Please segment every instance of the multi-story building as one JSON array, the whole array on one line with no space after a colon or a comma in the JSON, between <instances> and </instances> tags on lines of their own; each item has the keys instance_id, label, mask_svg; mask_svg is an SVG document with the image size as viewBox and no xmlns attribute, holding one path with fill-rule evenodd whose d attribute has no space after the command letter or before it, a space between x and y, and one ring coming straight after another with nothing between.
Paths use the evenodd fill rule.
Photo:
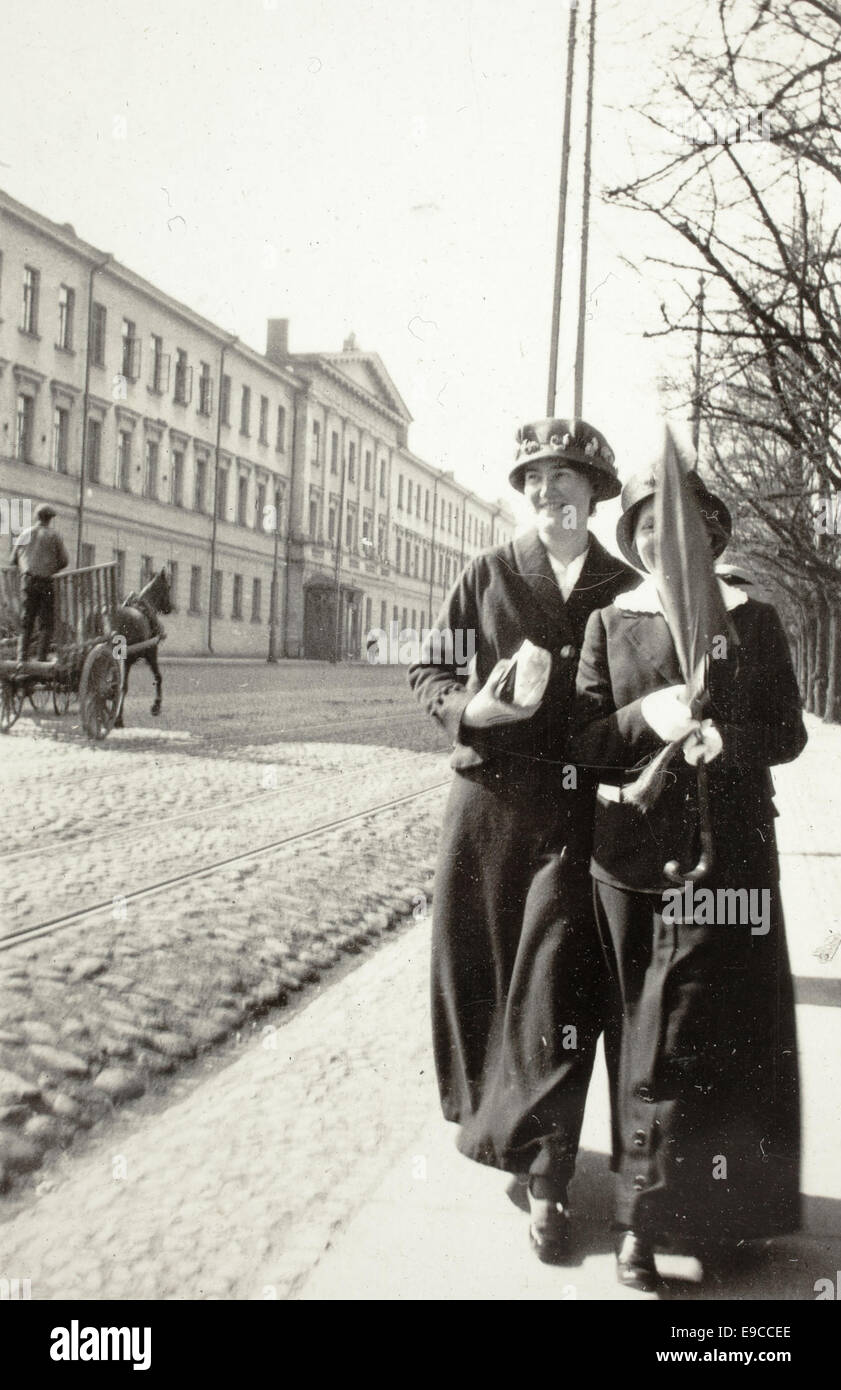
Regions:
<instances>
[{"instance_id":1,"label":"multi-story building","mask_svg":"<svg viewBox=\"0 0 841 1390\"><path fill-rule=\"evenodd\" d=\"M414 629L428 625L461 566L472 554L511 537L515 520L504 504L488 502L408 450L409 411L379 357L348 339L340 353L290 354L287 320L270 320L265 357L76 236L70 225L58 226L0 192L0 497L33 504L48 498L56 507L58 527L78 565L116 561L121 592L139 588L163 564L170 572L175 609L168 621L167 652L243 654L268 651L273 616L276 654L320 658L362 656L367 631L395 620Z\"/></svg>"}]
</instances>

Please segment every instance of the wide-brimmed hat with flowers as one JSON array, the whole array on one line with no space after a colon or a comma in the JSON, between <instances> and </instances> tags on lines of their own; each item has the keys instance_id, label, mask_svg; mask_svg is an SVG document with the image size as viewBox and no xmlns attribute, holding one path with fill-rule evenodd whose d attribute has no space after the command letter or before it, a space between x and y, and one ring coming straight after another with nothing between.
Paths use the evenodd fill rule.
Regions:
<instances>
[{"instance_id":1,"label":"wide-brimmed hat with flowers","mask_svg":"<svg viewBox=\"0 0 841 1390\"><path fill-rule=\"evenodd\" d=\"M596 499L600 501L619 495L621 487L615 468L614 453L601 432L583 420L548 418L521 426L516 435L517 451L514 466L509 474L509 483L518 491L523 492L526 468L544 460L560 460L585 472L592 482Z\"/></svg>"}]
</instances>

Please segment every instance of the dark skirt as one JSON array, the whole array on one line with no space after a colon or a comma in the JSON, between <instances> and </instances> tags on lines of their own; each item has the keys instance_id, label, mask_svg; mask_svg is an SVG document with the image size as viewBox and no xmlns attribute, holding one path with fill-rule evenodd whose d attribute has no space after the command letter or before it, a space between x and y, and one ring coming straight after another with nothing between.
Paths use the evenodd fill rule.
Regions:
<instances>
[{"instance_id":1,"label":"dark skirt","mask_svg":"<svg viewBox=\"0 0 841 1390\"><path fill-rule=\"evenodd\" d=\"M432 969L432 1011L435 1060L444 1115L461 1126L458 1149L476 1161L514 1172L544 1173L569 1179L574 1163L597 1040L603 1026L609 984L594 922L587 859L593 795L591 788L562 789L560 767L512 757L455 775L443 825L435 888Z\"/></svg>"},{"instance_id":2,"label":"dark skirt","mask_svg":"<svg viewBox=\"0 0 841 1390\"><path fill-rule=\"evenodd\" d=\"M595 882L597 919L623 1012L618 1105L619 1153L616 1222L671 1244L768 1237L793 1231L799 1226L799 1090L793 991L778 884L769 883L770 931L753 935L749 925L686 925L663 921L661 897Z\"/></svg>"}]
</instances>

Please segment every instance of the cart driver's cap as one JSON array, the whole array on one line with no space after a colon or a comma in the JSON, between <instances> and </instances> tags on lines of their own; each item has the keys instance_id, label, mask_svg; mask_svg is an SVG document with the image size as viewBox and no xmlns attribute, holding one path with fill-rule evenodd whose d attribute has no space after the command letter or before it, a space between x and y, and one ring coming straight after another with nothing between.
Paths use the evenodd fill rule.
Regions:
<instances>
[{"instance_id":1,"label":"cart driver's cap","mask_svg":"<svg viewBox=\"0 0 841 1390\"><path fill-rule=\"evenodd\" d=\"M56 515L56 511L50 504L44 503L38 506L35 512L36 520L45 521L51 521Z\"/></svg>"}]
</instances>

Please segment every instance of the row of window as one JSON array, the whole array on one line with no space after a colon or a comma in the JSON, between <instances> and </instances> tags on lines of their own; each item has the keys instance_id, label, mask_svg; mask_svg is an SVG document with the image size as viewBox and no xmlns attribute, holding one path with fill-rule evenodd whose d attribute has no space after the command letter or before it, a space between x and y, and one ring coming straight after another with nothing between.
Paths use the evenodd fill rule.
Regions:
<instances>
[{"instance_id":1,"label":"row of window","mask_svg":"<svg viewBox=\"0 0 841 1390\"><path fill-rule=\"evenodd\" d=\"M312 425L310 460L312 465L320 466L321 462L322 434L320 421L314 418ZM372 449L366 449L363 458L363 475L362 486L365 491L372 491L374 486L374 455ZM329 470L332 475L339 475L339 432L334 429L331 433ZM357 447L355 441L350 441L348 446L346 478L349 483L355 483L357 475ZM386 498L387 480L387 466L385 458L379 461L379 472L378 491L381 498Z\"/></svg>"},{"instance_id":2,"label":"row of window","mask_svg":"<svg viewBox=\"0 0 841 1390\"><path fill-rule=\"evenodd\" d=\"M430 567L430 547L424 543L412 543L405 541L398 535L395 541L395 571L422 580L435 577L435 562ZM437 553L437 582L448 585L457 572L461 562L459 558L438 548Z\"/></svg>"},{"instance_id":3,"label":"row of window","mask_svg":"<svg viewBox=\"0 0 841 1390\"><path fill-rule=\"evenodd\" d=\"M40 272L34 267L26 265L23 274L19 326L22 332L37 337L40 307ZM268 445L270 425L274 430L275 450L286 451L287 411L285 404L278 404L270 422L270 402L268 396L260 394L257 412L257 435L259 444ZM124 316L121 331L120 376L131 383L140 379L142 344L134 321ZM164 353L164 339L154 332L149 338L149 375L147 384L150 391L163 396L169 391L172 362L170 354ZM75 290L63 284L59 286L56 348L72 352L74 343ZM173 378L173 401L186 406L192 402L194 373L185 349L176 347ZM106 365L107 309L100 303L94 303L91 312L91 363L103 369ZM214 407L214 383L210 362L199 361L197 413L206 417L211 417ZM241 387L239 428L242 435L250 438L252 425L252 392L248 385ZM220 404L221 423L231 424L231 376L222 374Z\"/></svg>"},{"instance_id":4,"label":"row of window","mask_svg":"<svg viewBox=\"0 0 841 1390\"><path fill-rule=\"evenodd\" d=\"M189 614L196 615L202 613L203 595L203 571L201 566L193 564L190 568L189 597ZM245 582L242 574L232 574L230 616L232 620L244 620ZM261 578L251 579L250 598L250 622L262 622L263 598L263 584ZM222 570L214 570L211 599L213 617L223 618L224 576ZM179 563L171 559L167 563L172 611L179 611ZM123 598L126 594L126 554L124 550L112 549L112 559L117 565L117 592ZM138 590L142 589L154 576L156 569L153 556L140 555ZM95 546L83 543L81 559L82 567L95 565Z\"/></svg>"}]
</instances>

